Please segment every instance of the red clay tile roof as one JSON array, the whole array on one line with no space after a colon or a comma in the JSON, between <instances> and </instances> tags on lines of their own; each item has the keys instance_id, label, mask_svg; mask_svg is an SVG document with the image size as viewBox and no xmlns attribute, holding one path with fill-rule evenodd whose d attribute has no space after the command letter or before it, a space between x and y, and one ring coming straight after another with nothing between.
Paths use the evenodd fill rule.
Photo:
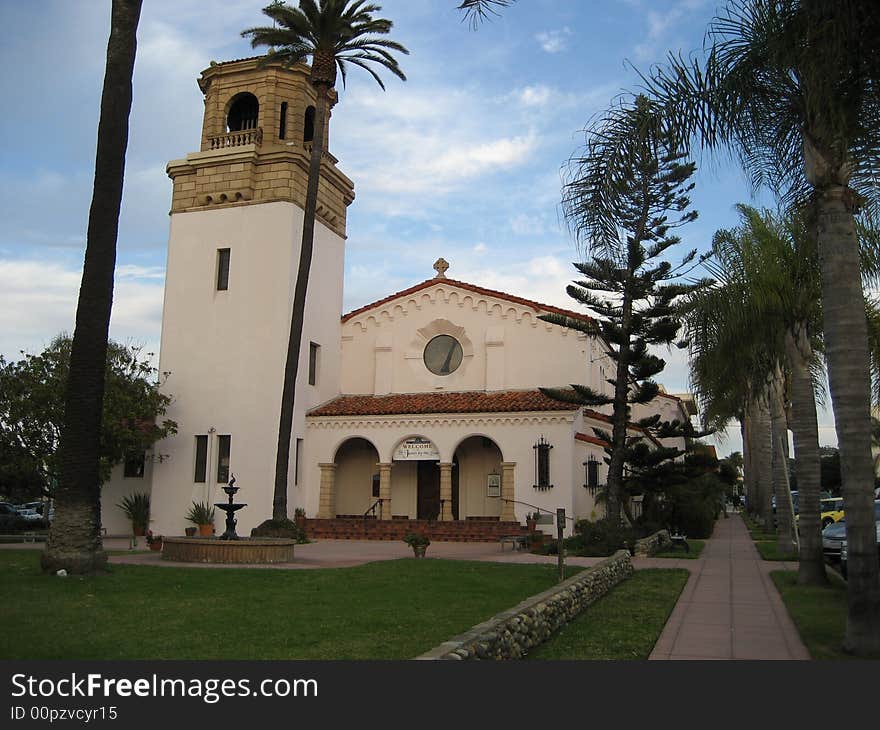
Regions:
<instances>
[{"instance_id":1,"label":"red clay tile roof","mask_svg":"<svg viewBox=\"0 0 880 730\"><path fill-rule=\"evenodd\" d=\"M575 438L576 440L585 442L600 446L604 448L610 445L607 441L594 436L590 436L582 433L576 433Z\"/></svg>"},{"instance_id":2,"label":"red clay tile roof","mask_svg":"<svg viewBox=\"0 0 880 730\"><path fill-rule=\"evenodd\" d=\"M452 413L471 413L565 411L577 411L578 406L553 400L538 390L522 391L430 393L398 394L380 396L366 395L343 395L308 412L307 416L353 416Z\"/></svg>"},{"instance_id":3,"label":"red clay tile roof","mask_svg":"<svg viewBox=\"0 0 880 730\"><path fill-rule=\"evenodd\" d=\"M611 417L591 409L585 408L583 412L585 417L611 424ZM659 446L662 445L658 439L644 428L630 421L627 425L628 430L634 430L642 433L654 443Z\"/></svg>"},{"instance_id":4,"label":"red clay tile roof","mask_svg":"<svg viewBox=\"0 0 880 730\"><path fill-rule=\"evenodd\" d=\"M364 312L382 305L395 299L407 296L434 285L449 285L485 296L490 296L526 306L540 313L556 313L583 321L594 321L588 315L523 298L502 292L488 289L465 282L444 278L431 278L416 285L354 310L342 316L342 323Z\"/></svg>"}]
</instances>

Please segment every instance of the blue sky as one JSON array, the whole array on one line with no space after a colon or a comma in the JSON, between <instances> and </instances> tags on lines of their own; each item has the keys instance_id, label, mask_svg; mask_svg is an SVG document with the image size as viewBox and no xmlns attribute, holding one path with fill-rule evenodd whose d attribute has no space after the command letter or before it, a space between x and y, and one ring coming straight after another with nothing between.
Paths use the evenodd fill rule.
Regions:
<instances>
[{"instance_id":1,"label":"blue sky","mask_svg":"<svg viewBox=\"0 0 880 730\"><path fill-rule=\"evenodd\" d=\"M395 27L392 36L412 51L401 62L409 81L387 77L385 93L365 74L353 68L331 120L330 149L355 184L357 198L349 210L345 289L346 311L433 276L432 263L441 255L451 264L448 276L569 308L575 305L564 292L580 254L558 210L565 162L583 146L583 128L622 91L639 88L633 66L644 70L671 52L697 50L717 4L708 0L522 0L475 31L462 21L453 0L376 0ZM5 101L0 130L5 145L0 171L0 350L7 359L42 348L58 331L72 330L91 191L96 130L109 20L109 0L45 0L40 3L1 3L0 24L8 30L0 51L0 87ZM196 79L209 62L255 55L239 31L265 22L260 10L266 1L145 0L140 24L111 336L158 349L171 188L164 165L198 148L203 107ZM716 228L736 225L735 203L754 201L743 173L723 162L702 160L693 202L701 218L682 231L684 246L706 249ZM688 389L683 354L674 352L661 379L671 393ZM829 415L822 414L822 443L836 443ZM737 434L720 446L722 452L740 448Z\"/></svg>"}]
</instances>

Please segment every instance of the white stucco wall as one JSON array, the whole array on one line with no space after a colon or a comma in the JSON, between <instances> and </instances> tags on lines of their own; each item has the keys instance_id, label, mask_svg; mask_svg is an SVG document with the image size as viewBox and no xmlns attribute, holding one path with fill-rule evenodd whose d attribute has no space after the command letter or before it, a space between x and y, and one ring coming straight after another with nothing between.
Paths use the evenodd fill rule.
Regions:
<instances>
[{"instance_id":1,"label":"white stucco wall","mask_svg":"<svg viewBox=\"0 0 880 730\"><path fill-rule=\"evenodd\" d=\"M101 486L101 515L102 527L106 529L106 535L132 535L132 529L131 522L117 505L126 497L138 493L144 493L151 494L152 477L154 468L154 464L150 454L148 454L144 466L144 477L125 477L122 463L113 468L110 479ZM150 528L159 535L151 521ZM151 497L151 510L153 506Z\"/></svg>"},{"instance_id":2,"label":"white stucco wall","mask_svg":"<svg viewBox=\"0 0 880 730\"><path fill-rule=\"evenodd\" d=\"M596 351L591 341L583 334L540 321L535 309L499 298L481 295L439 280L435 284L406 297L396 299L350 318L343 324L341 392L348 394L371 394L532 389L541 386L563 386L573 383L599 385L597 375L590 370L590 354ZM435 376L424 366L423 351L430 339L438 334L451 334L461 343L464 354L461 366L451 375Z\"/></svg>"},{"instance_id":3,"label":"white stucco wall","mask_svg":"<svg viewBox=\"0 0 880 730\"><path fill-rule=\"evenodd\" d=\"M171 218L161 345L160 370L170 372L164 387L175 399L167 415L178 422L178 435L156 445L169 458L155 466L153 483L154 531L179 535L187 525L184 516L193 500L227 501L216 481L217 435L231 435L231 471L242 489L236 498L249 506L237 513L240 535L270 516L281 388L304 212L292 203L276 202L173 214ZM293 443L304 436L304 411L338 394L340 325L344 240L318 222L316 228L298 378ZM210 434L208 482L194 483L195 435ZM216 290L216 264L218 248L231 248L228 291ZM310 340L320 344L320 368L316 385L307 384ZM290 484L293 480L295 451L291 449Z\"/></svg>"}]
</instances>

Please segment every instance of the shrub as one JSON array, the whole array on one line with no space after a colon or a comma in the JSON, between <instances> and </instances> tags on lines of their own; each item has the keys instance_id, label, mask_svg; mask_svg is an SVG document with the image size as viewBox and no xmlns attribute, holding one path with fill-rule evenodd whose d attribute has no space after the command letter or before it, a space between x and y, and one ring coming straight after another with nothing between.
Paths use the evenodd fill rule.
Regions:
<instances>
[{"instance_id":1,"label":"shrub","mask_svg":"<svg viewBox=\"0 0 880 730\"><path fill-rule=\"evenodd\" d=\"M310 542L304 529L289 519L277 520L270 519L265 521L251 530L251 537L271 537L278 538L293 539L300 544L305 544Z\"/></svg>"},{"instance_id":2,"label":"shrub","mask_svg":"<svg viewBox=\"0 0 880 730\"><path fill-rule=\"evenodd\" d=\"M608 518L604 518L595 522L581 520L576 523L575 530L582 546L578 549L574 548L577 543L573 543L572 547L566 546L569 550L581 556L598 557L606 557L621 549L633 550L636 537L633 529L625 526L618 521Z\"/></svg>"}]
</instances>

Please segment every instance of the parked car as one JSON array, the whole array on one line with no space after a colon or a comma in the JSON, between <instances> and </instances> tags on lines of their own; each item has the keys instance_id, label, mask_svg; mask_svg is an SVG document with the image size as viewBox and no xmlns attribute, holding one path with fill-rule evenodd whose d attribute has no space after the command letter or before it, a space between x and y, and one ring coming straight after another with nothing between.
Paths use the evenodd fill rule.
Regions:
<instances>
[{"instance_id":1,"label":"parked car","mask_svg":"<svg viewBox=\"0 0 880 730\"><path fill-rule=\"evenodd\" d=\"M824 528L833 523L841 520L844 516L843 498L820 499L820 513L821 525Z\"/></svg>"},{"instance_id":2,"label":"parked car","mask_svg":"<svg viewBox=\"0 0 880 730\"><path fill-rule=\"evenodd\" d=\"M43 521L42 515L32 508L19 509L19 516L24 520L29 523L34 523Z\"/></svg>"},{"instance_id":3,"label":"parked car","mask_svg":"<svg viewBox=\"0 0 880 730\"><path fill-rule=\"evenodd\" d=\"M840 561L841 547L846 539L846 524L844 519L839 521L831 523L822 532L823 555L826 561L834 563Z\"/></svg>"},{"instance_id":4,"label":"parked car","mask_svg":"<svg viewBox=\"0 0 880 730\"><path fill-rule=\"evenodd\" d=\"M24 525L23 521L18 511L11 504L5 503L0 503L0 530L5 531L19 529Z\"/></svg>"}]
</instances>

